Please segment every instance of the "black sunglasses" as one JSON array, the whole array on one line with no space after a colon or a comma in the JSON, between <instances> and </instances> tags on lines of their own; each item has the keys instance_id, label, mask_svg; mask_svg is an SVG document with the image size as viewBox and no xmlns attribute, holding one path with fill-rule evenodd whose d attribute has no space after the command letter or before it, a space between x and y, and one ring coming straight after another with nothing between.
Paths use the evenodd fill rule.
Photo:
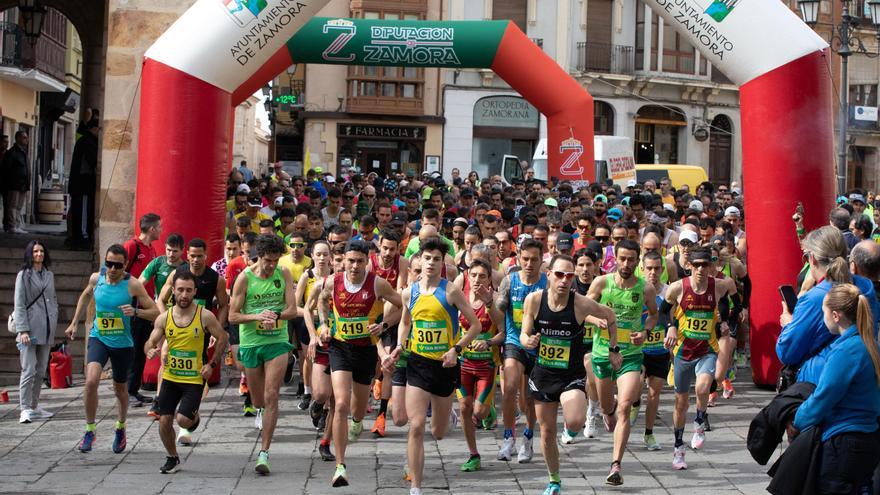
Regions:
<instances>
[{"instance_id":1,"label":"black sunglasses","mask_svg":"<svg viewBox=\"0 0 880 495\"><path fill-rule=\"evenodd\" d=\"M106 260L105 261L105 267L109 269L116 269L120 270L124 268L125 264L122 262L117 262Z\"/></svg>"}]
</instances>

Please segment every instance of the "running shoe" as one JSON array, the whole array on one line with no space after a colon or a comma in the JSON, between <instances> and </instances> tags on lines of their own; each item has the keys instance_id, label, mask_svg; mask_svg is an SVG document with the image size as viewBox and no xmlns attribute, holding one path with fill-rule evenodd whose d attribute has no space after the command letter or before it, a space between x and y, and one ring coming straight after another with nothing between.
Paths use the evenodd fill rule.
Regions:
<instances>
[{"instance_id":1,"label":"running shoe","mask_svg":"<svg viewBox=\"0 0 880 495\"><path fill-rule=\"evenodd\" d=\"M727 379L731 381L735 381L736 377L736 368L735 366L731 366L727 373Z\"/></svg>"},{"instance_id":2,"label":"running shoe","mask_svg":"<svg viewBox=\"0 0 880 495\"><path fill-rule=\"evenodd\" d=\"M695 450L699 450L703 445L705 441L705 428L703 424L699 424L695 422L693 425L694 431L693 436L691 442L691 447Z\"/></svg>"},{"instance_id":3,"label":"running shoe","mask_svg":"<svg viewBox=\"0 0 880 495\"><path fill-rule=\"evenodd\" d=\"M563 431L560 435L560 442L564 445L570 445L574 443L574 437L570 435L567 428L563 427Z\"/></svg>"},{"instance_id":4,"label":"running shoe","mask_svg":"<svg viewBox=\"0 0 880 495\"><path fill-rule=\"evenodd\" d=\"M134 395L138 400L145 404L153 403L154 402L154 398L149 396L145 396L139 393L138 393Z\"/></svg>"},{"instance_id":5,"label":"running shoe","mask_svg":"<svg viewBox=\"0 0 880 495\"><path fill-rule=\"evenodd\" d=\"M244 396L248 395L249 391L246 375L242 374L240 380L239 390L240 396Z\"/></svg>"},{"instance_id":6,"label":"running shoe","mask_svg":"<svg viewBox=\"0 0 880 495\"><path fill-rule=\"evenodd\" d=\"M253 417L257 415L258 411L252 404L248 404L246 403L243 407L243 416L248 417Z\"/></svg>"},{"instance_id":7,"label":"running shoe","mask_svg":"<svg viewBox=\"0 0 880 495\"><path fill-rule=\"evenodd\" d=\"M381 400L382 382L381 380L374 380L373 383L372 390L373 398L376 402Z\"/></svg>"},{"instance_id":8,"label":"running shoe","mask_svg":"<svg viewBox=\"0 0 880 495\"><path fill-rule=\"evenodd\" d=\"M325 431L327 423L329 412L328 410L324 410L320 418L319 418L317 427L316 427L318 432L322 432Z\"/></svg>"},{"instance_id":9,"label":"running shoe","mask_svg":"<svg viewBox=\"0 0 880 495\"><path fill-rule=\"evenodd\" d=\"M552 480L548 485L542 495L561 495L561 484Z\"/></svg>"},{"instance_id":10,"label":"running shoe","mask_svg":"<svg viewBox=\"0 0 880 495\"><path fill-rule=\"evenodd\" d=\"M91 451L95 440L96 435L94 431L86 431L78 447L81 452L86 453Z\"/></svg>"},{"instance_id":11,"label":"running shoe","mask_svg":"<svg viewBox=\"0 0 880 495\"><path fill-rule=\"evenodd\" d=\"M597 429L598 416L594 415L589 415L587 418L586 427L583 434L586 438L595 438L598 432Z\"/></svg>"},{"instance_id":12,"label":"running shoe","mask_svg":"<svg viewBox=\"0 0 880 495\"><path fill-rule=\"evenodd\" d=\"M617 422L616 412L609 415L603 414L603 420L606 432L610 433L614 432L615 428L616 428Z\"/></svg>"},{"instance_id":13,"label":"running shoe","mask_svg":"<svg viewBox=\"0 0 880 495\"><path fill-rule=\"evenodd\" d=\"M53 417L55 413L48 411L41 407L37 407L36 409L32 410L32 417L43 419L48 419Z\"/></svg>"},{"instance_id":14,"label":"running shoe","mask_svg":"<svg viewBox=\"0 0 880 495\"><path fill-rule=\"evenodd\" d=\"M654 434L644 434L644 440L647 450L652 451L657 451L661 450L661 447L655 438Z\"/></svg>"},{"instance_id":15,"label":"running shoe","mask_svg":"<svg viewBox=\"0 0 880 495\"><path fill-rule=\"evenodd\" d=\"M231 367L234 365L234 361L231 349L226 352L225 359L225 364L227 367Z\"/></svg>"},{"instance_id":16,"label":"running shoe","mask_svg":"<svg viewBox=\"0 0 880 495\"><path fill-rule=\"evenodd\" d=\"M349 442L356 442L363 430L363 421L358 422L352 421L349 431Z\"/></svg>"},{"instance_id":17,"label":"running shoe","mask_svg":"<svg viewBox=\"0 0 880 495\"><path fill-rule=\"evenodd\" d=\"M310 404L309 411L310 417L312 421L314 427L318 427L318 422L322 415L324 410L323 404L314 401Z\"/></svg>"},{"instance_id":18,"label":"running shoe","mask_svg":"<svg viewBox=\"0 0 880 495\"><path fill-rule=\"evenodd\" d=\"M375 418L374 425L371 431L376 438L385 438L386 421L386 417L385 413L381 413Z\"/></svg>"},{"instance_id":19,"label":"running shoe","mask_svg":"<svg viewBox=\"0 0 880 495\"><path fill-rule=\"evenodd\" d=\"M331 452L329 444L324 445L320 443L318 450L321 457L322 461L328 462L335 461L336 459L335 455Z\"/></svg>"},{"instance_id":20,"label":"running shoe","mask_svg":"<svg viewBox=\"0 0 880 495\"><path fill-rule=\"evenodd\" d=\"M488 417L482 420L482 426L484 430L493 430L497 425L497 411L494 404L490 407Z\"/></svg>"},{"instance_id":21,"label":"running shoe","mask_svg":"<svg viewBox=\"0 0 880 495\"><path fill-rule=\"evenodd\" d=\"M177 443L184 446L188 446L192 445L192 439L190 430L184 428L180 428L177 438Z\"/></svg>"},{"instance_id":22,"label":"running shoe","mask_svg":"<svg viewBox=\"0 0 880 495\"><path fill-rule=\"evenodd\" d=\"M738 351L737 351L735 355L735 363L737 368L745 368L746 366L746 356L744 352Z\"/></svg>"},{"instance_id":23,"label":"running shoe","mask_svg":"<svg viewBox=\"0 0 880 495\"><path fill-rule=\"evenodd\" d=\"M147 413L148 416L154 418L152 419L157 420L161 417L160 416L158 409L158 403L154 402L151 406Z\"/></svg>"},{"instance_id":24,"label":"running shoe","mask_svg":"<svg viewBox=\"0 0 880 495\"><path fill-rule=\"evenodd\" d=\"M616 462L612 464L609 474L604 482L608 485L615 486L619 486L623 484L623 478L621 474L621 468L619 463Z\"/></svg>"},{"instance_id":25,"label":"running shoe","mask_svg":"<svg viewBox=\"0 0 880 495\"><path fill-rule=\"evenodd\" d=\"M709 394L708 405L707 403L708 407L714 407L716 406L717 398L717 392L713 392Z\"/></svg>"},{"instance_id":26,"label":"running shoe","mask_svg":"<svg viewBox=\"0 0 880 495\"><path fill-rule=\"evenodd\" d=\"M255 424L255 428L261 431L262 431L263 427L263 408L259 408L256 412L254 424Z\"/></svg>"},{"instance_id":27,"label":"running shoe","mask_svg":"<svg viewBox=\"0 0 880 495\"><path fill-rule=\"evenodd\" d=\"M140 400L134 395L130 395L129 398L129 408L143 407L144 403L144 402Z\"/></svg>"},{"instance_id":28,"label":"running shoe","mask_svg":"<svg viewBox=\"0 0 880 495\"><path fill-rule=\"evenodd\" d=\"M423 495L421 488L417 487L411 487L410 490L410 495Z\"/></svg>"},{"instance_id":29,"label":"running shoe","mask_svg":"<svg viewBox=\"0 0 880 495\"><path fill-rule=\"evenodd\" d=\"M497 460L502 461L511 461L514 452L516 448L516 443L514 437L504 438L502 445L499 450L497 456Z\"/></svg>"},{"instance_id":30,"label":"running shoe","mask_svg":"<svg viewBox=\"0 0 880 495\"><path fill-rule=\"evenodd\" d=\"M177 472L181 463L179 457L168 456L164 465L160 469L160 473L165 474L171 474Z\"/></svg>"},{"instance_id":31,"label":"running shoe","mask_svg":"<svg viewBox=\"0 0 880 495\"><path fill-rule=\"evenodd\" d=\"M519 450L517 458L517 462L521 464L524 463L528 463L532 460L533 454L533 439L523 437L523 442Z\"/></svg>"},{"instance_id":32,"label":"running shoe","mask_svg":"<svg viewBox=\"0 0 880 495\"><path fill-rule=\"evenodd\" d=\"M118 429L118 427L115 431L115 437L112 445L112 449L114 453L122 453L125 449L127 444L126 433L125 429Z\"/></svg>"},{"instance_id":33,"label":"running shoe","mask_svg":"<svg viewBox=\"0 0 880 495\"><path fill-rule=\"evenodd\" d=\"M297 406L298 410L304 411L308 409L311 402L311 394L303 394L302 398L300 402Z\"/></svg>"},{"instance_id":34,"label":"running shoe","mask_svg":"<svg viewBox=\"0 0 880 495\"><path fill-rule=\"evenodd\" d=\"M723 392L722 395L724 399L729 399L735 396L735 390L730 380L731 379L725 379L722 384L723 388Z\"/></svg>"},{"instance_id":35,"label":"running shoe","mask_svg":"<svg viewBox=\"0 0 880 495\"><path fill-rule=\"evenodd\" d=\"M640 406L633 405L630 410L629 417L629 421L631 426L635 426L639 414Z\"/></svg>"},{"instance_id":36,"label":"running shoe","mask_svg":"<svg viewBox=\"0 0 880 495\"><path fill-rule=\"evenodd\" d=\"M20 415L20 419L19 424L28 424L32 422L35 415L34 410L26 409L21 411Z\"/></svg>"},{"instance_id":37,"label":"running shoe","mask_svg":"<svg viewBox=\"0 0 880 495\"><path fill-rule=\"evenodd\" d=\"M341 487L348 486L349 483L347 477L346 468L344 464L337 464L335 472L331 480L331 486L336 487Z\"/></svg>"},{"instance_id":38,"label":"running shoe","mask_svg":"<svg viewBox=\"0 0 880 495\"><path fill-rule=\"evenodd\" d=\"M270 472L270 465L268 461L269 456L267 451L260 451L256 463L254 471L262 475L268 475Z\"/></svg>"},{"instance_id":39,"label":"running shoe","mask_svg":"<svg viewBox=\"0 0 880 495\"><path fill-rule=\"evenodd\" d=\"M673 469L678 470L682 470L687 469L687 464L685 461L685 445L678 446L680 447L675 447L674 452L672 465Z\"/></svg>"},{"instance_id":40,"label":"running shoe","mask_svg":"<svg viewBox=\"0 0 880 495\"><path fill-rule=\"evenodd\" d=\"M473 472L477 471L481 469L481 459L479 455L472 455L466 462L461 465L460 470L463 472Z\"/></svg>"},{"instance_id":41,"label":"running shoe","mask_svg":"<svg viewBox=\"0 0 880 495\"><path fill-rule=\"evenodd\" d=\"M410 482L413 480L412 479L409 472L408 465L409 464L405 464L403 470L404 474L403 476L403 480L406 481Z\"/></svg>"}]
</instances>

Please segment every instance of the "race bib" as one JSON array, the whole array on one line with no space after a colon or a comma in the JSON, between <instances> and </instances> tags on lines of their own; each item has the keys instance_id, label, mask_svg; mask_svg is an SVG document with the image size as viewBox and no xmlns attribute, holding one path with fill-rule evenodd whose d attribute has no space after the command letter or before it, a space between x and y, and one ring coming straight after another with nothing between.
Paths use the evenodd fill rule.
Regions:
<instances>
[{"instance_id":1,"label":"race bib","mask_svg":"<svg viewBox=\"0 0 880 495\"><path fill-rule=\"evenodd\" d=\"M685 337L689 339L698 340L710 340L712 331L714 333L714 312L696 311L690 311L685 313L682 324L682 330Z\"/></svg>"},{"instance_id":2,"label":"race bib","mask_svg":"<svg viewBox=\"0 0 880 495\"><path fill-rule=\"evenodd\" d=\"M414 330L412 343L416 352L420 354L428 354L445 353L451 348L448 338L447 326L446 321L440 321L414 321Z\"/></svg>"},{"instance_id":3,"label":"race bib","mask_svg":"<svg viewBox=\"0 0 880 495\"><path fill-rule=\"evenodd\" d=\"M646 332L646 338L644 347L649 348L658 348L663 347L665 338L665 332L663 327L656 327L654 330Z\"/></svg>"},{"instance_id":4,"label":"race bib","mask_svg":"<svg viewBox=\"0 0 880 495\"><path fill-rule=\"evenodd\" d=\"M537 361L539 365L546 368L563 369L568 369L570 359L571 341L547 337L541 335Z\"/></svg>"},{"instance_id":5,"label":"race bib","mask_svg":"<svg viewBox=\"0 0 880 495\"><path fill-rule=\"evenodd\" d=\"M466 359L474 361L487 361L493 359L493 353L490 345L484 351L477 351L475 347L477 340L489 341L492 337L489 333L482 333L475 339L474 339L464 351L462 356Z\"/></svg>"},{"instance_id":6,"label":"race bib","mask_svg":"<svg viewBox=\"0 0 880 495\"><path fill-rule=\"evenodd\" d=\"M109 312L100 312L96 318L96 322L99 333L102 336L113 336L124 335L125 329L123 317L123 313L120 311L113 311Z\"/></svg>"},{"instance_id":7,"label":"race bib","mask_svg":"<svg viewBox=\"0 0 880 495\"><path fill-rule=\"evenodd\" d=\"M337 323L337 334L342 341L362 339L369 336L369 332L368 328L369 324L369 317L346 318L344 317L339 317Z\"/></svg>"},{"instance_id":8,"label":"race bib","mask_svg":"<svg viewBox=\"0 0 880 495\"><path fill-rule=\"evenodd\" d=\"M173 349L169 351L165 365L170 374L179 377L193 377L198 376L200 370L196 369L197 354L196 351L189 351Z\"/></svg>"},{"instance_id":9,"label":"race bib","mask_svg":"<svg viewBox=\"0 0 880 495\"><path fill-rule=\"evenodd\" d=\"M598 328L592 325L585 325L584 330L583 343L591 343L593 340L597 329Z\"/></svg>"},{"instance_id":10,"label":"race bib","mask_svg":"<svg viewBox=\"0 0 880 495\"><path fill-rule=\"evenodd\" d=\"M632 346L631 341L631 330L623 328L617 327L617 345L623 349L627 348L628 346ZM597 340L601 341L604 345L610 342L610 336L609 332L607 328L600 330L600 336Z\"/></svg>"},{"instance_id":11,"label":"race bib","mask_svg":"<svg viewBox=\"0 0 880 495\"><path fill-rule=\"evenodd\" d=\"M256 331L257 335L264 336L276 336L280 334L284 321L277 318L272 326L265 326L264 322L260 320L256 322Z\"/></svg>"}]
</instances>

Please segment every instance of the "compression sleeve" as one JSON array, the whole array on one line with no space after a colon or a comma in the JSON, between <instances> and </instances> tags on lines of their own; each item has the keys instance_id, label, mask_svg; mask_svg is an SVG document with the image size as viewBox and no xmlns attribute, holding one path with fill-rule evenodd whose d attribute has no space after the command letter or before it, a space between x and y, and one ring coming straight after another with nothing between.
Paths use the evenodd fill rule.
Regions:
<instances>
[{"instance_id":1,"label":"compression sleeve","mask_svg":"<svg viewBox=\"0 0 880 495\"><path fill-rule=\"evenodd\" d=\"M659 314L661 315L661 318L666 317L666 327L674 325L674 322L670 314L673 305L664 299L661 303L659 310Z\"/></svg>"},{"instance_id":2,"label":"compression sleeve","mask_svg":"<svg viewBox=\"0 0 880 495\"><path fill-rule=\"evenodd\" d=\"M748 273L742 280L743 284L743 288L742 295L743 293L742 302L742 309L748 309L749 305L752 288L752 284L749 276L748 277Z\"/></svg>"}]
</instances>

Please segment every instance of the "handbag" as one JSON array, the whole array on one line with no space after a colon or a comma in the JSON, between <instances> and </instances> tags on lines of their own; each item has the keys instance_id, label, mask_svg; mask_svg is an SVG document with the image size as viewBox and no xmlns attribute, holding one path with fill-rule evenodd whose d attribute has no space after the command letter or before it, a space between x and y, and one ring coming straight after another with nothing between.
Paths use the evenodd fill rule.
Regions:
<instances>
[{"instance_id":1,"label":"handbag","mask_svg":"<svg viewBox=\"0 0 880 495\"><path fill-rule=\"evenodd\" d=\"M7 325L7 329L10 333L15 334L17 333L15 329L14 311L8 316ZM30 309L35 303L41 299L45 291L45 287L41 291L39 295L30 303L26 307L26 311Z\"/></svg>"}]
</instances>

